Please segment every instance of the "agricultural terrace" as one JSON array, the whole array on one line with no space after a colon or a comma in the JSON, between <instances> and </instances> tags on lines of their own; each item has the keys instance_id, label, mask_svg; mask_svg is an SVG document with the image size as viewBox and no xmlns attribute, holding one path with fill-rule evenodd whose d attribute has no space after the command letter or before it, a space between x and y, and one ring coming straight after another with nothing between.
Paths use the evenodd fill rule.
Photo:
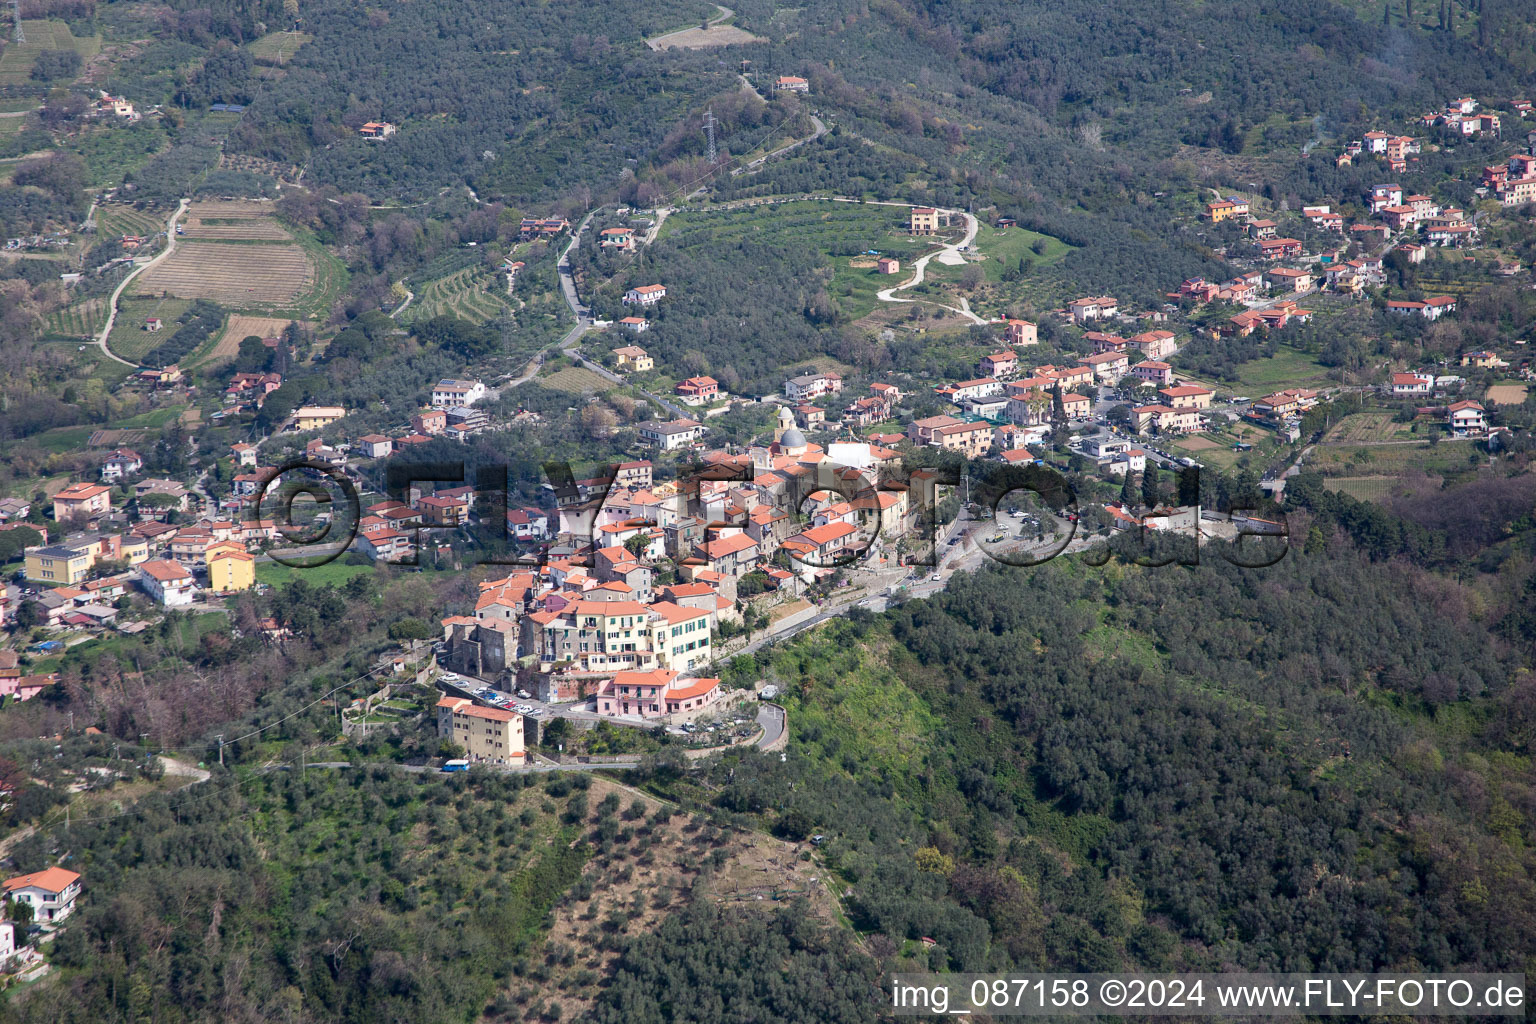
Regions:
<instances>
[{"instance_id":1,"label":"agricultural terrace","mask_svg":"<svg viewBox=\"0 0 1536 1024\"><path fill-rule=\"evenodd\" d=\"M411 321L423 321L439 315L449 315L482 324L506 315L513 305L507 293L505 276L484 266L478 254L454 253L435 261L425 270L420 280L409 285L416 296L405 317Z\"/></svg>"},{"instance_id":2,"label":"agricultural terrace","mask_svg":"<svg viewBox=\"0 0 1536 1024\"><path fill-rule=\"evenodd\" d=\"M1342 493L1361 501L1374 501L1378 502L1404 490L1403 480L1394 476L1351 476L1327 478L1326 486L1328 490Z\"/></svg>"},{"instance_id":3,"label":"agricultural terrace","mask_svg":"<svg viewBox=\"0 0 1536 1024\"><path fill-rule=\"evenodd\" d=\"M46 333L52 337L72 338L90 338L95 336L105 324L107 313L107 298L95 297L68 306L49 314L46 320Z\"/></svg>"},{"instance_id":4,"label":"agricultural terrace","mask_svg":"<svg viewBox=\"0 0 1536 1024\"><path fill-rule=\"evenodd\" d=\"M591 370L581 366L566 366L548 375L539 379L539 383L548 388L571 394L600 393L613 389L614 384Z\"/></svg>"},{"instance_id":5,"label":"agricultural terrace","mask_svg":"<svg viewBox=\"0 0 1536 1024\"><path fill-rule=\"evenodd\" d=\"M279 337L292 321L288 318L232 315L228 319L213 348L186 363L188 367L234 360L238 354L240 342L246 337L255 336L264 338Z\"/></svg>"},{"instance_id":6,"label":"agricultural terrace","mask_svg":"<svg viewBox=\"0 0 1536 1024\"><path fill-rule=\"evenodd\" d=\"M184 238L194 240L273 241L290 241L294 236L272 217L273 208L271 204L245 201L214 201L193 203L181 222Z\"/></svg>"},{"instance_id":7,"label":"agricultural terrace","mask_svg":"<svg viewBox=\"0 0 1536 1024\"><path fill-rule=\"evenodd\" d=\"M828 292L852 319L867 315L879 305L876 293L908 279L911 262L938 247L933 238L908 234L909 212L905 207L808 200L732 208L718 211L683 211L670 215L662 226L660 237L675 240L679 245L727 248L749 237L755 242L804 250L813 256L816 265L832 271ZM876 272L876 254L896 257L902 264L901 274L882 276Z\"/></svg>"},{"instance_id":8,"label":"agricultural terrace","mask_svg":"<svg viewBox=\"0 0 1536 1024\"><path fill-rule=\"evenodd\" d=\"M100 36L77 38L72 35L67 24L63 21L23 19L22 25L27 42L18 45L10 41L11 27L8 7L4 21L7 39L4 53L0 55L0 87L15 87L37 91L42 85L30 79L31 72L39 54L49 50L74 50L86 61L95 56L102 46Z\"/></svg>"},{"instance_id":9,"label":"agricultural terrace","mask_svg":"<svg viewBox=\"0 0 1536 1024\"><path fill-rule=\"evenodd\" d=\"M166 226L168 214L164 212L140 209L123 204L107 204L98 208L95 215L98 236L104 239L114 239L123 235L134 235L145 237L164 232Z\"/></svg>"},{"instance_id":10,"label":"agricultural terrace","mask_svg":"<svg viewBox=\"0 0 1536 1024\"><path fill-rule=\"evenodd\" d=\"M1396 422L1391 412L1366 412L1347 416L1334 425L1324 437L1324 444L1367 444L1373 442L1421 439L1410 428L1410 424Z\"/></svg>"},{"instance_id":11,"label":"agricultural terrace","mask_svg":"<svg viewBox=\"0 0 1536 1024\"><path fill-rule=\"evenodd\" d=\"M261 245L226 242L182 241L172 255L148 271L131 286L141 292L193 299L204 298L229 306L289 305L315 283L315 270L307 252L299 245Z\"/></svg>"},{"instance_id":12,"label":"agricultural terrace","mask_svg":"<svg viewBox=\"0 0 1536 1024\"><path fill-rule=\"evenodd\" d=\"M1522 404L1526 399L1528 391L1526 385L1515 383L1501 383L1489 387L1485 397L1487 401L1503 406L1513 406Z\"/></svg>"}]
</instances>

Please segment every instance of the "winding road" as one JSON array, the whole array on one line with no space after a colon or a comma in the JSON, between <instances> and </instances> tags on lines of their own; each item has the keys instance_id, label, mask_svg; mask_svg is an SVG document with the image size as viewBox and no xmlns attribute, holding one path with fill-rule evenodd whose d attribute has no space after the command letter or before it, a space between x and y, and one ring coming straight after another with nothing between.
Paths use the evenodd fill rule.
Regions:
<instances>
[{"instance_id":1,"label":"winding road","mask_svg":"<svg viewBox=\"0 0 1536 1024\"><path fill-rule=\"evenodd\" d=\"M584 356L577 347L581 339L595 325L590 313L580 302L569 258L598 210L594 210L586 215L573 231L571 240L561 254L557 267L562 295L577 322L556 345L561 354L612 383L622 385L631 383L624 378ZM533 378L548 358L548 348L538 353L520 376L500 386L499 390L514 388ZM642 389L638 389L647 398L668 414L677 417L685 417L689 413L678 405L663 397Z\"/></svg>"},{"instance_id":2,"label":"winding road","mask_svg":"<svg viewBox=\"0 0 1536 1024\"><path fill-rule=\"evenodd\" d=\"M171 255L176 247L176 225L189 207L190 199L183 198L169 220L166 228L167 244L161 252L147 261L137 265L115 288L109 300L109 309L106 324L95 342L105 356L121 364L136 368L138 364L119 357L110 351L107 342L116 318L118 299L129 283L144 271L153 267Z\"/></svg>"},{"instance_id":3,"label":"winding road","mask_svg":"<svg viewBox=\"0 0 1536 1024\"><path fill-rule=\"evenodd\" d=\"M884 302L910 303L919 300L896 298L896 292L912 288L923 283L927 265L931 259L948 254L960 259L960 251L972 244L979 229L978 221L973 215L962 211L960 215L966 223L966 231L959 241L946 244L936 251L919 258L913 265L914 276L908 281L877 293L877 299ZM988 322L971 311L967 304L961 307L952 307L934 303L977 324L984 324ZM881 205L911 205L902 203L889 203Z\"/></svg>"}]
</instances>

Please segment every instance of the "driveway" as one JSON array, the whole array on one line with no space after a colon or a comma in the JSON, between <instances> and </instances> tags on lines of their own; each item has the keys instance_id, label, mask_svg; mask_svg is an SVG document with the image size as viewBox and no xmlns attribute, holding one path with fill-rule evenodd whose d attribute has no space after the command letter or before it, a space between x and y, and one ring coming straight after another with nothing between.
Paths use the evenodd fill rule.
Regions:
<instances>
[{"instance_id":1,"label":"driveway","mask_svg":"<svg viewBox=\"0 0 1536 1024\"><path fill-rule=\"evenodd\" d=\"M177 237L176 232L176 224L186 211L190 203L190 199L182 198L177 209L170 217L166 230L167 244L164 250L149 260L136 266L116 287L109 300L109 314L105 325L97 339L97 345L105 356L121 364L137 368L137 364L117 356L109 350L107 342L117 314L117 301L128 284L142 272L151 268L170 256L175 250Z\"/></svg>"}]
</instances>

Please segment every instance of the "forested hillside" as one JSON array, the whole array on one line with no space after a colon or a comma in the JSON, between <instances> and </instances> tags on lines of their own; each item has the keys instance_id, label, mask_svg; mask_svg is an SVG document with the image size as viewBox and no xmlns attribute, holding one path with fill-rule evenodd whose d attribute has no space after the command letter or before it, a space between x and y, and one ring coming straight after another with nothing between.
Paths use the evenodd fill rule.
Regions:
<instances>
[{"instance_id":1,"label":"forested hillside","mask_svg":"<svg viewBox=\"0 0 1536 1024\"><path fill-rule=\"evenodd\" d=\"M847 623L782 652L765 669L788 689L797 742L791 761L736 765L698 798L789 834L828 831L827 861L852 887L848 912L884 958L950 969L1264 966L1276 970L1528 970L1536 896L1530 852L1520 835L1535 793L1526 754L1510 750L1511 718L1527 721L1528 654L1504 644L1465 589L1405 564L1369 563L1344 539L1262 570L1240 570L1213 558L1187 569L1087 568L1058 561L1032 570L995 568L882 618ZM922 935L939 940L926 954L907 942Z\"/></svg>"}]
</instances>

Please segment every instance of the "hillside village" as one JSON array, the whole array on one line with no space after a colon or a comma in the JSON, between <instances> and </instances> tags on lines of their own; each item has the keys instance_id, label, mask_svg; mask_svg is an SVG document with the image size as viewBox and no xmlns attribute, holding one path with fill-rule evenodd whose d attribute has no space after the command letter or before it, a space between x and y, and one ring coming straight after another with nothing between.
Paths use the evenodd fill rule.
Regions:
<instances>
[{"instance_id":1,"label":"hillside village","mask_svg":"<svg viewBox=\"0 0 1536 1024\"><path fill-rule=\"evenodd\" d=\"M444 1020L659 1024L695 1007L698 1019L872 1021L890 1014L868 997L894 972L1227 970L1514 971L1531 943L1536 588L1528 507L1536 486L1536 124L1530 27L1510 3L1240 6L830 0L816 5L459 0L455 5L27 0L0 14L0 955L0 1003L14 1020Z\"/></svg>"},{"instance_id":2,"label":"hillside village","mask_svg":"<svg viewBox=\"0 0 1536 1024\"><path fill-rule=\"evenodd\" d=\"M468 447L481 435L542 427L545 413L505 407L501 382L466 375L420 383L426 404L358 429L347 406L312 400L273 420L266 403L287 392L283 369L240 370L222 379L218 418L252 417L271 426L217 453L228 488L214 498L208 470L156 477L133 446L103 452L95 473L35 501L0 502L3 530L25 530L21 571L0 608L7 624L32 631L29 651L40 656L106 631L135 632L167 609L222 610L231 596L259 587L257 568L295 547L291 531L263 510L262 500L333 474L363 494L349 541L329 553L407 566L470 537L496 536L539 567L485 582L473 613L442 619L441 660L466 675L626 718L662 713L666 693L689 690L720 656L722 641L771 630L770 609L825 603L852 580L885 586L885 571L919 582L943 531L934 516L945 499L925 466L946 458L1055 469L1091 481L1083 526L1089 534L1164 524L1173 492L1156 478L1200 468L1219 451L1218 470L1267 452L1262 488L1278 498L1318 405L1344 398L1408 412L1411 429L1496 452L1509 429L1483 394L1489 381L1531 378L1525 353L1467 349L1439 363L1380 367L1373 383L1340 385L1309 374L1254 395L1184 366L1191 345L1277 339L1355 305L1418 324L1456 314L1458 297L1388 287L1437 249L1476 250L1482 217L1387 182L1361 195L1321 196L1291 211L1230 191L1204 203L1199 220L1228 241L1215 250L1240 272L1229 279L1172 281L1162 303L1134 309L1111 295L1085 296L1022 316L972 317L962 343L978 353L965 380L791 367L777 395L734 395L710 373L665 377L646 340L690 282L632 280L626 271L663 216L622 207L591 232L611 265L623 316L604 321L575 305L584 348L561 353L616 386L635 386L654 409L674 414L634 422L624 459L594 477L499 503L473 486L412 483L403 493L389 489L386 468L446 439ZM977 218L966 212L911 204L903 228L926 258L866 260L866 273L898 282L881 297L900 303L929 258L958 265L986 255L957 237L974 237ZM1536 130L1528 149L1485 169L1477 192L1514 207L1536 196ZM1426 140L1374 131L1345 146L1340 162L1379 160L1388 173L1408 172ZM161 403L192 396L189 378L174 364L137 370L124 383ZM563 217L524 217L516 229L520 242L575 249L587 227ZM1421 125L1443 133L1499 132L1499 121L1464 98ZM953 539L965 551L1017 544L1027 531L996 533L986 509ZM711 424L755 406L775 425L747 440L719 441ZM301 353L290 335L261 338L265 364L291 370ZM10 678L7 693L20 700L38 695L53 677L36 673ZM650 703L612 701L646 678ZM994 212L990 229L1004 239L1015 221ZM509 288L525 261L501 259ZM367 124L360 131L385 140L395 126Z\"/></svg>"}]
</instances>

